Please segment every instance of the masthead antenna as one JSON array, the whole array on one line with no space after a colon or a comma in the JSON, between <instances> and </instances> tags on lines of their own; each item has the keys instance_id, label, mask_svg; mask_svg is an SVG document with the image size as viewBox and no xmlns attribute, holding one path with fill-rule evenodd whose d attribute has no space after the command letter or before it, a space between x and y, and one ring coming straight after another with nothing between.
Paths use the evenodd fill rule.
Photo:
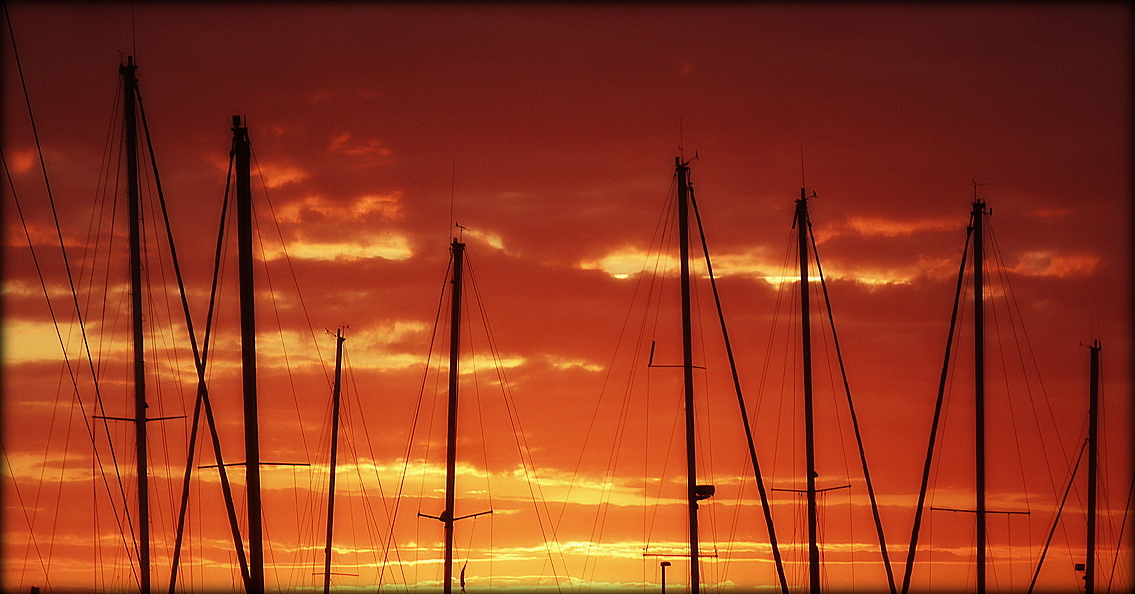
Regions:
<instances>
[{"instance_id":1,"label":"masthead antenna","mask_svg":"<svg viewBox=\"0 0 1135 594\"><path fill-rule=\"evenodd\" d=\"M804 153L802 145L800 147L801 178L802 198L805 185L805 176L804 157Z\"/></svg>"},{"instance_id":2,"label":"masthead antenna","mask_svg":"<svg viewBox=\"0 0 1135 594\"><path fill-rule=\"evenodd\" d=\"M136 56L137 54L137 41L135 19L135 4L132 0L130 7L130 16L131 36L132 54Z\"/></svg>"},{"instance_id":3,"label":"masthead antenna","mask_svg":"<svg viewBox=\"0 0 1135 594\"><path fill-rule=\"evenodd\" d=\"M452 160L451 175L451 185L450 208L450 217L449 217L451 224L461 227L456 224L454 216L455 192L456 170L456 157L454 156Z\"/></svg>"},{"instance_id":4,"label":"masthead antenna","mask_svg":"<svg viewBox=\"0 0 1135 594\"><path fill-rule=\"evenodd\" d=\"M684 141L684 136L682 119L683 118L679 117L679 143L678 147L680 160L684 161L684 147L683 149Z\"/></svg>"},{"instance_id":5,"label":"masthead antenna","mask_svg":"<svg viewBox=\"0 0 1135 594\"><path fill-rule=\"evenodd\" d=\"M993 185L993 182L989 182L979 183L975 179L970 178L973 185L974 197L974 201L978 200L977 189L980 186L984 186Z\"/></svg>"}]
</instances>

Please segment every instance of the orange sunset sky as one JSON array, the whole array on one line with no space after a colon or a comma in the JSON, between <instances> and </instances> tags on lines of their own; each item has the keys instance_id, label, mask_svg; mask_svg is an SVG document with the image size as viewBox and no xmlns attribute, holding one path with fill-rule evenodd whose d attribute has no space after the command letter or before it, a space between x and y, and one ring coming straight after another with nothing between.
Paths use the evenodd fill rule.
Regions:
<instances>
[{"instance_id":1,"label":"orange sunset sky","mask_svg":"<svg viewBox=\"0 0 1135 594\"><path fill-rule=\"evenodd\" d=\"M5 591L137 591L139 582L132 526L137 523L133 425L99 418L133 415L120 65L133 56L157 171L143 148L142 201L148 411L149 443L153 588L168 589L197 381L156 187L160 179L197 342L203 344L226 187L232 116L242 115L252 139L261 457L262 469L267 589L322 591L336 328L346 335L331 587L344 590L434 591L441 585L442 525L444 494L451 240L466 243L456 515L480 515L455 523L455 564L468 590L658 591L664 560L671 592L689 588L682 386L679 324L674 161L687 160L790 589L807 592L804 471L799 278L793 212L803 184L842 355L894 573L901 583L973 200L985 200L987 428L989 591L1048 591L1084 590L1088 462L1080 463L1058 523L1053 522L1087 434L1089 343L1102 343L1102 414L1096 590L1131 590L1132 385L1131 302L1131 7L1124 3L502 3L6 2L3 60L3 515L1 588ZM698 480L717 489L700 507L701 579L706 591L777 591L778 582L700 242L692 248ZM811 300L823 586L833 591L886 592L888 585L821 287L813 267ZM911 581L911 591L973 591L975 581L973 338L972 273L968 267L926 505ZM232 206L227 212L205 374L225 463L244 461L236 236ZM243 591L210 440L197 435L178 591ZM244 469L228 470L245 534Z\"/></svg>"}]
</instances>

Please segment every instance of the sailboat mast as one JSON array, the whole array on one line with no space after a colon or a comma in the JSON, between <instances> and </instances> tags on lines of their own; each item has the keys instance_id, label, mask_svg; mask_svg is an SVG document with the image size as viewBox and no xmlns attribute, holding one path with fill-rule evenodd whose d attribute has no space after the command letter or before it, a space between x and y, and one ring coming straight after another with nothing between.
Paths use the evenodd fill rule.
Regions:
<instances>
[{"instance_id":1,"label":"sailboat mast","mask_svg":"<svg viewBox=\"0 0 1135 594\"><path fill-rule=\"evenodd\" d=\"M341 385L342 355L344 338L341 329L336 330L336 349L335 372L333 390L332 430L330 456L330 472L328 496L328 510L326 534L324 585L324 593L328 594L330 589L334 507L337 461L337 447L339 428L339 420Z\"/></svg>"},{"instance_id":2,"label":"sailboat mast","mask_svg":"<svg viewBox=\"0 0 1135 594\"><path fill-rule=\"evenodd\" d=\"M458 384L460 339L460 321L464 244L454 239L451 246L453 257L452 298L451 311L449 377L446 488L446 499L445 508L440 519L444 522L445 538L444 580L443 589L444 594L450 594L452 589L453 569L453 558L456 448L457 428Z\"/></svg>"},{"instance_id":3,"label":"sailboat mast","mask_svg":"<svg viewBox=\"0 0 1135 594\"><path fill-rule=\"evenodd\" d=\"M978 594L984 594L986 586L986 550L987 534L985 485L986 481L985 444L984 315L983 254L983 219L986 212L984 201L974 199L972 212L974 243L973 260L974 288L975 396L976 492L977 590Z\"/></svg>"},{"instance_id":4,"label":"sailboat mast","mask_svg":"<svg viewBox=\"0 0 1135 594\"><path fill-rule=\"evenodd\" d=\"M796 202L796 222L798 230L800 277L800 292L804 404L806 468L807 528L808 533L809 591L813 594L820 593L820 573L819 550L817 542L818 527L817 516L817 501L815 461L815 444L813 409L812 371L810 321L809 290L809 265L807 225L808 217L805 189L801 187L801 197Z\"/></svg>"},{"instance_id":5,"label":"sailboat mast","mask_svg":"<svg viewBox=\"0 0 1135 594\"><path fill-rule=\"evenodd\" d=\"M253 278L253 263L251 177L251 151L247 127L242 124L240 116L233 116L233 122L236 186L241 322L241 333L246 469L250 579L250 593L257 594L264 592L264 565L258 425L256 361L255 304Z\"/></svg>"},{"instance_id":6,"label":"sailboat mast","mask_svg":"<svg viewBox=\"0 0 1135 594\"><path fill-rule=\"evenodd\" d=\"M1087 557L1085 565L1085 594L1094 594L1096 532L1098 461L1098 429L1100 362L1101 345L1097 339L1089 346L1090 352L1089 424L1088 494L1087 543Z\"/></svg>"},{"instance_id":7,"label":"sailboat mast","mask_svg":"<svg viewBox=\"0 0 1135 594\"><path fill-rule=\"evenodd\" d=\"M133 57L129 55L127 65L120 67L124 91L124 139L126 144L127 162L129 234L133 352L136 457L138 493L138 556L140 579L140 592L150 593L150 552L146 409L142 288L141 275L141 230L137 140L137 123L135 97L136 79Z\"/></svg>"},{"instance_id":8,"label":"sailboat mast","mask_svg":"<svg viewBox=\"0 0 1135 594\"><path fill-rule=\"evenodd\" d=\"M698 594L700 587L698 527L697 514L696 464L692 348L690 280L689 259L689 234L688 165L676 157L677 186L681 272L681 296L683 347L683 364L687 473L687 486L689 526L690 594Z\"/></svg>"}]
</instances>

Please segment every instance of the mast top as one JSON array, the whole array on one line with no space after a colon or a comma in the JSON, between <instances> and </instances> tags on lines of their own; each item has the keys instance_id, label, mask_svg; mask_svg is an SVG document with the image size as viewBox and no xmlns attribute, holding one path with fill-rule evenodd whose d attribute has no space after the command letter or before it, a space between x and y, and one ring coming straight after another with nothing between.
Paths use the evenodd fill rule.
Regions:
<instances>
[{"instance_id":1,"label":"mast top","mask_svg":"<svg viewBox=\"0 0 1135 594\"><path fill-rule=\"evenodd\" d=\"M137 83L134 74L137 68L134 62L133 55L126 55L127 60L126 64L120 64L120 74L129 75L132 83Z\"/></svg>"},{"instance_id":2,"label":"mast top","mask_svg":"<svg viewBox=\"0 0 1135 594\"><path fill-rule=\"evenodd\" d=\"M975 179L971 179L973 186L973 195L974 199L973 204L976 210L979 206L979 204L983 212L985 212L985 203L984 199L978 197L977 190L978 186L984 186L993 185L992 182L979 183Z\"/></svg>"},{"instance_id":3,"label":"mast top","mask_svg":"<svg viewBox=\"0 0 1135 594\"><path fill-rule=\"evenodd\" d=\"M467 228L454 221L454 227L460 231L457 231L457 236L452 238L452 246L454 247L459 246L464 247L465 245L462 241L463 231Z\"/></svg>"}]
</instances>

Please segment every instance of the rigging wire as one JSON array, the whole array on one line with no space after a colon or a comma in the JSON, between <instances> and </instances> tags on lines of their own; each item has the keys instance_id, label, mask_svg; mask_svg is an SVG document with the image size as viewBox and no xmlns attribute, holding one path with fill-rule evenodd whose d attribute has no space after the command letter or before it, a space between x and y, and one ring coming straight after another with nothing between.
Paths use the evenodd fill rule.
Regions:
<instances>
[{"instance_id":1,"label":"rigging wire","mask_svg":"<svg viewBox=\"0 0 1135 594\"><path fill-rule=\"evenodd\" d=\"M614 468L625 433L630 401L630 386L634 384L642 349L636 349L631 352L630 378L625 389L615 420L616 427L603 476L604 484L609 486L601 490L596 515L591 524L591 530L586 547L580 576L583 584L592 582L598 564L595 554L596 544L600 542L606 518L606 511L615 487ZM636 277L632 298L624 315L611 357L607 365L600 390L600 396L591 415L583 440L583 444L569 480L565 497L565 501L570 499L573 490L579 479L584 458L597 426L605 395L609 393L608 387L612 384L614 370L621 346L631 330L630 324L635 305L645 292L648 303L651 299L650 295L656 275L647 274L651 260L646 260ZM655 245L663 233L672 201L668 195L664 195L664 205L657 219L651 244ZM641 345L646 326L645 317L638 328L638 344ZM558 528L564 518L565 505L552 526ZM670 188L675 188L676 178L671 178ZM656 270L659 262L655 260Z\"/></svg>"},{"instance_id":2,"label":"rigging wire","mask_svg":"<svg viewBox=\"0 0 1135 594\"><path fill-rule=\"evenodd\" d=\"M960 313L962 290L965 277L966 262L974 226L972 219L966 229L967 233L963 249L946 343L945 352L932 421L918 500L915 509L914 519L901 591L906 594L909 588L913 567L933 460L933 454L943 407L950 367L949 362L951 357L954 338L958 330L957 321Z\"/></svg>"},{"instance_id":3,"label":"rigging wire","mask_svg":"<svg viewBox=\"0 0 1135 594\"><path fill-rule=\"evenodd\" d=\"M841 376L860 457L864 478L870 501L881 554L888 579L888 583L891 594L895 594L896 588L880 515L868 466L861 433L853 401L842 353L837 336L829 293L820 260L815 237L810 219L805 220L810 239L830 326L832 339Z\"/></svg>"},{"instance_id":4,"label":"rigging wire","mask_svg":"<svg viewBox=\"0 0 1135 594\"><path fill-rule=\"evenodd\" d=\"M1056 446L1063 459L1064 468L1070 467L1072 462L1066 449L1051 401L1046 390L1035 351L1031 345L1019 302L1013 289L1010 276L992 224L988 224L991 249L1001 282L1009 324L1017 355L1016 359L1022 378L1036 434L1040 440L1040 448L1054 501L1059 498L1059 486L1052 471L1053 465L1044 435L1055 435ZM1018 464L1021 474L1021 482L1025 483L1024 455L1021 455L1020 434L1017 427L1017 415L1011 412L1018 453ZM1034 393L1033 382L1029 379L1034 377L1038 388L1040 402L1044 404L1049 423L1048 429L1042 428L1037 405L1038 394ZM1005 361L1006 357L1002 353L1002 365L1007 393L1011 394L1008 383L1008 372ZM1023 492L1027 506L1029 499L1030 489L1024 487ZM1028 525L1031 546L1032 526L1031 521ZM1013 398L1007 398L1011 411L1013 406ZM1026 361L1026 350L1031 368ZM1067 529L1065 525L1065 534L1067 538Z\"/></svg>"},{"instance_id":5,"label":"rigging wire","mask_svg":"<svg viewBox=\"0 0 1135 594\"><path fill-rule=\"evenodd\" d=\"M528 442L511 389L511 384L507 379L502 357L489 321L471 258L466 254L466 269L487 341L497 378L497 382L501 386L503 400L531 498L548 555L548 561L552 567L553 577L559 590L560 578L549 542L555 542L562 566L566 565L554 525L550 523L551 518ZM541 509L537 502L543 503L544 517L548 517L549 525L546 530L540 513ZM490 531L490 547L493 533ZM523 455L528 452L527 458Z\"/></svg>"},{"instance_id":6,"label":"rigging wire","mask_svg":"<svg viewBox=\"0 0 1135 594\"><path fill-rule=\"evenodd\" d=\"M1031 594L1038 578L1058 523L1060 515L1069 494L1072 489L1077 470L1089 441L1085 439L1080 449L1075 461L1075 465L1069 474L1066 489L1055 514L1056 518L1053 523L1041 553L1031 580L1025 594Z\"/></svg>"},{"instance_id":7,"label":"rigging wire","mask_svg":"<svg viewBox=\"0 0 1135 594\"><path fill-rule=\"evenodd\" d=\"M377 457L374 452L374 441L370 435L368 426L364 421L361 425L364 439L367 446L371 466L374 470L374 480L377 485L379 500L383 505L383 511L388 519L388 523L392 524L392 511L388 505L377 465ZM363 498L364 508L374 533L380 533L377 517L371 504L372 498L367 495L367 484L361 472L362 464L356 464L355 468ZM355 400L348 400L348 403L354 403L361 413L362 404L358 397L360 393L350 360L349 355L345 350L344 355L344 363L349 372L349 384L352 388L351 394ZM354 437L355 431L348 414L348 434ZM396 543L384 543L380 540L379 548L384 551ZM375 566L380 565L377 548L373 553ZM349 440L352 450L356 452L356 459L359 459L353 440Z\"/></svg>"},{"instance_id":8,"label":"rigging wire","mask_svg":"<svg viewBox=\"0 0 1135 594\"><path fill-rule=\"evenodd\" d=\"M209 299L206 314L204 333L199 354L197 349L196 334L192 329L191 320L187 325L194 354L198 378L197 395L195 402L186 468L183 479L182 501L178 524L184 524L184 516L189 498L189 484L202 409L208 424L231 533L234 544L233 550L239 566L243 584L247 587L251 580L233 500L232 492L223 460L220 442L207 385L206 373L212 370L206 367L209 348L215 338L211 336L217 296L219 292L220 276L226 251L225 233L230 197L235 151L230 150L226 179L219 220ZM180 547L175 544L170 580L170 592L175 591ZM182 529L180 525L176 532L180 535Z\"/></svg>"},{"instance_id":9,"label":"rigging wire","mask_svg":"<svg viewBox=\"0 0 1135 594\"><path fill-rule=\"evenodd\" d=\"M71 294L71 299L80 329L88 366L91 370L97 408L102 408L102 394L82 314L75 282L68 259L57 207L51 187L42 148L20 59L10 17L5 2L4 11L17 69L26 106L45 188L56 229L56 233ZM79 393L79 385L55 314L41 269L36 259L36 267L62 351L65 364L71 377L76 401L81 409L86 429L92 445L96 443L95 432L89 420L85 405ZM119 515L117 508L112 506L116 522L120 528L124 521L132 526L129 510L125 507L126 496L125 487L118 471L117 458L112 444L110 453L120 494L124 503L123 516ZM97 462L99 470L104 468L98 448L93 448L93 462ZM34 248L21 210L20 215L34 260ZM107 477L102 473L103 482L109 498L114 499ZM104 428L111 443L108 423L104 420ZM124 547L129 548L125 540L125 531L120 529ZM13 185L13 200L17 199ZM135 579L139 578L135 570Z\"/></svg>"},{"instance_id":10,"label":"rigging wire","mask_svg":"<svg viewBox=\"0 0 1135 594\"><path fill-rule=\"evenodd\" d=\"M444 307L447 282L443 282L436 310L433 326L434 330L431 335L417 400L403 457L403 465L397 490L395 496L394 510L391 519L378 581L380 588L383 583L391 549L397 550L394 533L409 467L412 448L415 441L415 437L433 359L434 349L437 340L441 317ZM453 265L452 253L444 279L448 279ZM402 562L397 565L402 574L403 582L408 581ZM420 504L423 495L420 491L418 499ZM416 571L419 564L415 561L413 565ZM415 554L421 548L415 545ZM415 542L420 542L420 535ZM429 442L427 438L426 443L428 448ZM424 473L424 465L421 466Z\"/></svg>"},{"instance_id":11,"label":"rigging wire","mask_svg":"<svg viewBox=\"0 0 1135 594\"><path fill-rule=\"evenodd\" d=\"M224 219L228 204L228 193L232 170L232 156L231 152L221 216L221 228L218 234L218 245L203 342L199 348L188 301L186 286L177 254L167 203L160 179L156 156L140 89L134 85L136 99L152 173L168 246L197 377L196 397L194 407L194 417L189 438L186 470L183 476L182 499L179 508L175 540L171 554L170 591L175 589L185 513L188 501L189 482L195 450L201 407L204 403L214 443L214 451L218 464L219 474L226 497L227 509L243 577L247 580L248 572L231 503L231 492L221 456L220 448L209 400L205 377L207 356L217 289L221 245L224 235ZM164 274L164 262L159 258L162 268ZM168 448L165 448L169 468Z\"/></svg>"},{"instance_id":12,"label":"rigging wire","mask_svg":"<svg viewBox=\"0 0 1135 594\"><path fill-rule=\"evenodd\" d=\"M727 328L706 239L704 229L694 194L691 187L689 196L696 223L715 304L738 404L743 427L750 456L748 463L752 465L754 477L760 498L766 524L766 530L774 559L774 563L783 594L787 594L788 588L777 540L768 497L761 474L750 425L731 344L729 340ZM740 514L736 514L733 521L736 522Z\"/></svg>"},{"instance_id":13,"label":"rigging wire","mask_svg":"<svg viewBox=\"0 0 1135 594\"><path fill-rule=\"evenodd\" d=\"M287 266L308 330L324 378L328 377L328 370L302 293L291 257L284 239L279 219L276 215L266 181L255 150L249 141L252 159L262 186L262 190L276 233L284 260ZM303 418L295 378L291 371L292 364L284 334L284 325L280 316L279 303L276 297L277 293L274 287L270 267L265 265L265 278L268 284L272 307L277 323L278 335L280 347L286 369L297 419ZM262 238L259 244L262 261L266 263L270 260L265 251L264 235L260 230L260 221L254 218L258 236ZM311 459L311 447L307 440L306 432L298 431L305 456ZM313 473L308 473L307 492L314 492L315 477ZM298 488L293 492L296 499L296 509L301 509L298 499ZM292 475L293 482L297 479L296 472L293 468ZM297 547L296 555L300 554L302 547ZM266 526L265 533L266 538L268 530ZM277 575L280 569L276 566Z\"/></svg>"}]
</instances>

